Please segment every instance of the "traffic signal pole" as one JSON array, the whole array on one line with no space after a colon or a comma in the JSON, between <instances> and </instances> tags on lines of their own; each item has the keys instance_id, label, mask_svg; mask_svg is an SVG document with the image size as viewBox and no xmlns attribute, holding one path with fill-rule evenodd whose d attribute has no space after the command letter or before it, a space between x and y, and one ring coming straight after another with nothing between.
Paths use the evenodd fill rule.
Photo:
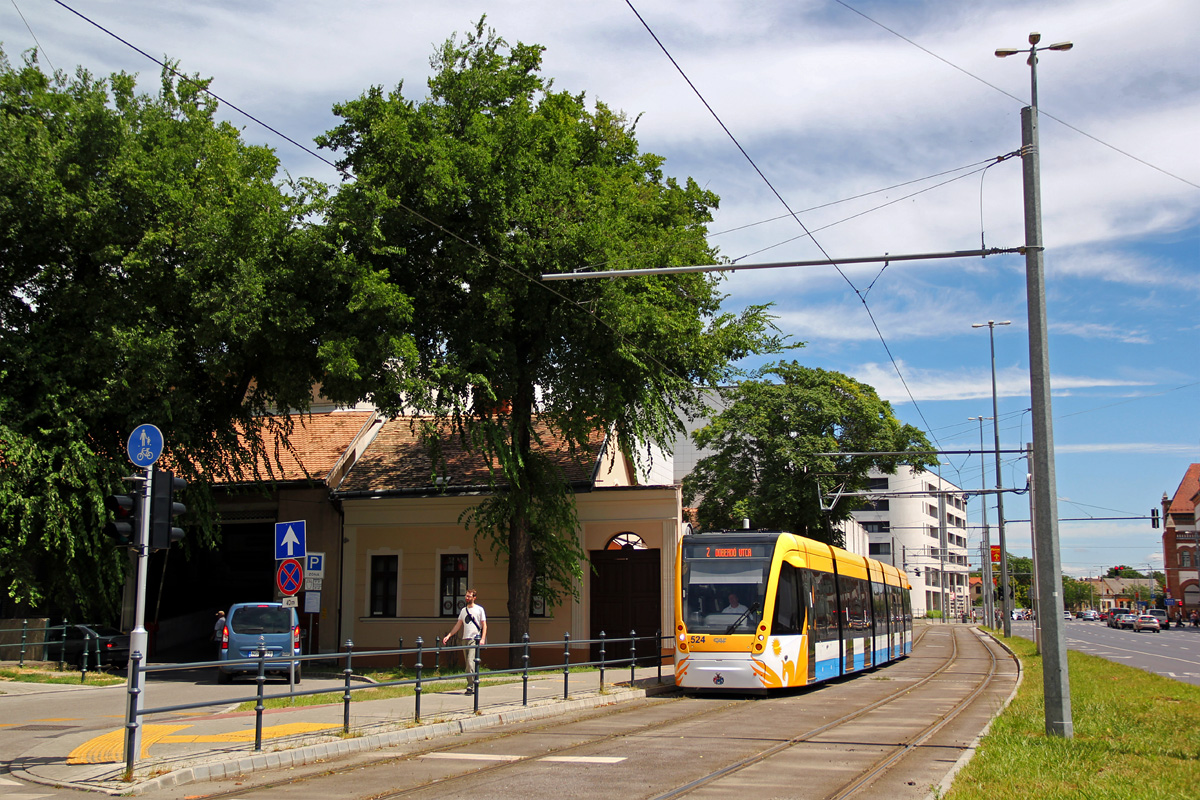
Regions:
<instances>
[{"instance_id":1,"label":"traffic signal pole","mask_svg":"<svg viewBox=\"0 0 1200 800\"><path fill-rule=\"evenodd\" d=\"M130 654L139 653L141 657L140 663L145 663L148 652L148 635L145 625L145 613L147 582L147 564L150 547L152 485L153 467L143 469L143 476L135 479L142 481L140 522L135 550L136 566L136 593L134 607L135 614L134 627L130 634ZM133 764L141 752L142 726L140 714L144 706L142 673L127 666L128 691L134 714L129 714L125 742L125 764Z\"/></svg>"}]
</instances>

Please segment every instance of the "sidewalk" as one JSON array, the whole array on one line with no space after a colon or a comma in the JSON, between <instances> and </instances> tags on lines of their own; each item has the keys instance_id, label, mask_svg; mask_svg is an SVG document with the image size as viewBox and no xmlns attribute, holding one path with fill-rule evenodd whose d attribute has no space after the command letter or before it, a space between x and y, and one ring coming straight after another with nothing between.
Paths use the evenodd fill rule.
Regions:
<instances>
[{"instance_id":1,"label":"sidewalk","mask_svg":"<svg viewBox=\"0 0 1200 800\"><path fill-rule=\"evenodd\" d=\"M94 731L69 734L43 742L10 763L12 776L35 783L121 795L136 795L197 782L301 765L386 747L517 722L536 720L646 697L675 689L671 663L663 664L661 684L657 667L639 668L631 686L629 670L607 670L602 691L597 672L570 673L565 701L562 673L540 673L528 679L528 705L522 706L523 682L489 683L485 674L479 690L479 714L474 713L474 697L459 689L421 694L421 723L414 724L415 697L355 701L350 704L350 736L343 736L344 712L343 703L264 710L261 751L254 751L255 712L194 711L153 715L143 726L142 751L131 782L124 780L124 727L99 736ZM276 684L268 684L266 694L286 692ZM254 694L255 687L249 683L246 694ZM166 705L158 699L149 698L154 705Z\"/></svg>"}]
</instances>

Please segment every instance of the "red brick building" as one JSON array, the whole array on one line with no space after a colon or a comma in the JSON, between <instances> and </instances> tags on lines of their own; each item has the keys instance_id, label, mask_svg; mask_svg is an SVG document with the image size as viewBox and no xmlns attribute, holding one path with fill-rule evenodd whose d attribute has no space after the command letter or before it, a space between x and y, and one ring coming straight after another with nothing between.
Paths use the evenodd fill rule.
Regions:
<instances>
[{"instance_id":1,"label":"red brick building","mask_svg":"<svg viewBox=\"0 0 1200 800\"><path fill-rule=\"evenodd\" d=\"M1182 602L1184 619L1193 611L1200 612L1200 538L1196 518L1196 507L1200 502L1200 463L1193 463L1188 468L1173 498L1164 493L1162 501L1164 567L1167 581L1168 598ZM1173 618L1179 606L1174 604L1168 610Z\"/></svg>"}]
</instances>

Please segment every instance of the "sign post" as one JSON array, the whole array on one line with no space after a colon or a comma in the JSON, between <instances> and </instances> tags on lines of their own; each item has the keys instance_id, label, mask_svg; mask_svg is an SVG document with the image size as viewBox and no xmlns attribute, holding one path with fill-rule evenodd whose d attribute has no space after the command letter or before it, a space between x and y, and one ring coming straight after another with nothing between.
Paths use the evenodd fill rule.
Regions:
<instances>
[{"instance_id":1,"label":"sign post","mask_svg":"<svg viewBox=\"0 0 1200 800\"><path fill-rule=\"evenodd\" d=\"M140 523L135 550L136 556L136 587L134 609L135 616L134 627L130 633L130 655L136 652L141 654L141 665L148 661L148 635L144 626L147 582L147 561L149 550L153 466L162 454L165 440L160 430L152 424L143 424L135 428L127 442L127 453L134 466L142 470L143 475L133 479L141 482L141 504ZM144 706L142 674L137 670L127 669L128 692L134 707L129 717L132 723L129 727L125 739L125 764L132 764L140 754L143 728L140 713Z\"/></svg>"}]
</instances>

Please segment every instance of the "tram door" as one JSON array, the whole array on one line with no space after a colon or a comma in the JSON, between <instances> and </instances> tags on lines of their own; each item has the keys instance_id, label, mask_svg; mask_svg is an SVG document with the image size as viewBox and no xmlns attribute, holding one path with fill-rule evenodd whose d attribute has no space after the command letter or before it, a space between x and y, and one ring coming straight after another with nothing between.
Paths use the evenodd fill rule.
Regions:
<instances>
[{"instance_id":1,"label":"tram door","mask_svg":"<svg viewBox=\"0 0 1200 800\"><path fill-rule=\"evenodd\" d=\"M624 549L591 551L589 555L594 570L591 576L589 637L595 639L603 631L608 639L629 637L632 630L639 636L653 636L661 627L661 572L660 549ZM629 643L606 644L606 659L628 659ZM649 664L659 650L648 642L637 642L638 662L644 656ZM599 643L591 645L591 660L599 660Z\"/></svg>"}]
</instances>

